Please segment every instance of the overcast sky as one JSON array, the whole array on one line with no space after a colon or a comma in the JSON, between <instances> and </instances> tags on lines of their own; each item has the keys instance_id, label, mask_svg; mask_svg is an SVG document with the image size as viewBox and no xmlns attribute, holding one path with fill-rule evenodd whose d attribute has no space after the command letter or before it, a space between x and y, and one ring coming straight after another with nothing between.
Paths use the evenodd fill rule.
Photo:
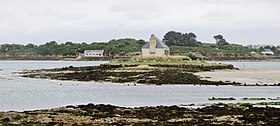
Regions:
<instances>
[{"instance_id":1,"label":"overcast sky","mask_svg":"<svg viewBox=\"0 0 280 126\"><path fill-rule=\"evenodd\" d=\"M132 38L148 40L151 33L155 33L158 38L162 39L165 33L171 30L183 32L194 32L198 37L197 39L203 42L214 42L213 36L217 34L222 34L228 41L245 45L250 44L274 44L280 45L280 0L0 0L0 43L16 43L25 44L30 43L41 44L53 40L61 42L69 41L76 42L86 42L107 41L112 39L125 38Z\"/></svg>"}]
</instances>

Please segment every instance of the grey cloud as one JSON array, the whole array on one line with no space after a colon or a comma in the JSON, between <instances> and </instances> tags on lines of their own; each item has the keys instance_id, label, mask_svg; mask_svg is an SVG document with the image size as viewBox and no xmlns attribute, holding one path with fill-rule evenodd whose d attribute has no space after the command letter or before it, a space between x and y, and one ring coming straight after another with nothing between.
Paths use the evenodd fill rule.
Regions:
<instances>
[{"instance_id":1,"label":"grey cloud","mask_svg":"<svg viewBox=\"0 0 280 126\"><path fill-rule=\"evenodd\" d=\"M21 0L10 0L8 1L0 1L0 42L11 43L11 42L24 43L30 42L43 43L48 40L55 40L66 41L70 40L78 42L84 41L88 42L99 41L107 41L114 38L132 37L135 38L147 39L150 33L154 33L161 38L168 30L175 30L183 32L193 32L197 34L199 40L212 43L214 34L223 34L229 41L245 44L252 42L263 43L268 42L275 43L279 42L280 37L275 33L279 32L280 25L279 20L280 6L280 0L175 0L106 0ZM262 31L267 37L260 37Z\"/></svg>"}]
</instances>

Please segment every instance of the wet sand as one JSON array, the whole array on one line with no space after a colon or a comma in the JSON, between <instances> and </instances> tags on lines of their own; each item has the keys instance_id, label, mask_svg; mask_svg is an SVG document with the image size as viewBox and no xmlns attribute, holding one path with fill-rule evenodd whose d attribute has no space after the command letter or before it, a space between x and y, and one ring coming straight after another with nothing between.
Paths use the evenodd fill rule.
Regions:
<instances>
[{"instance_id":1,"label":"wet sand","mask_svg":"<svg viewBox=\"0 0 280 126\"><path fill-rule=\"evenodd\" d=\"M276 68L242 68L239 70L218 70L207 72L200 72L194 74L197 75L198 75L204 79L212 81L220 81L239 82L245 84L276 84L280 83L280 66Z\"/></svg>"}]
</instances>

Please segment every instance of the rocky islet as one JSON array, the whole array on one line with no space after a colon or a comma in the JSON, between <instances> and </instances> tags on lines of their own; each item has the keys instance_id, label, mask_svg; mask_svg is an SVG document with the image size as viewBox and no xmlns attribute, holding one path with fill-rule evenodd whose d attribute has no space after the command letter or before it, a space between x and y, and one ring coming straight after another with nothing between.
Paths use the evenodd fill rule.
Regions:
<instances>
[{"instance_id":1,"label":"rocky islet","mask_svg":"<svg viewBox=\"0 0 280 126\"><path fill-rule=\"evenodd\" d=\"M159 64L141 65L137 64L127 65L121 65L103 64L99 66L75 67L71 66L62 68L49 69L33 70L19 73L24 77L35 78L41 78L63 80L88 81L96 81L122 83L130 82L130 83L153 84L161 85L162 84L186 84L215 85L237 85L240 83L232 82L210 81L201 79L200 77L193 74L195 72L204 71L208 71L224 69L236 69L231 65L203 65L181 64Z\"/></svg>"}]
</instances>

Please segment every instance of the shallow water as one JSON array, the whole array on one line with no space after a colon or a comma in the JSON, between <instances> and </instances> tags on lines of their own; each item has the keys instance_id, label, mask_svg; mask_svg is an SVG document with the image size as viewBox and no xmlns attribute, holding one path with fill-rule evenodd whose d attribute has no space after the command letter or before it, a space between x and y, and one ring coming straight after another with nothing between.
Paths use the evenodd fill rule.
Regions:
<instances>
[{"instance_id":1,"label":"shallow water","mask_svg":"<svg viewBox=\"0 0 280 126\"><path fill-rule=\"evenodd\" d=\"M133 84L124 84L92 82L63 81L40 79L34 79L18 77L11 73L24 70L47 68L64 67L72 65L73 66L82 66L97 65L107 62L89 61L0 61L0 69L4 69L0 73L0 111L8 111L15 110L19 111L58 107L73 104L71 105L91 103L100 104L110 104L129 107L140 106L165 105L174 105L196 103L206 103L210 97L234 97L239 100L233 102L241 101L238 99L245 97L267 97L275 98L280 96L279 87L246 87L224 86L204 86L182 85L165 85L161 86L151 85L139 85L133 86Z\"/></svg>"}]
</instances>

